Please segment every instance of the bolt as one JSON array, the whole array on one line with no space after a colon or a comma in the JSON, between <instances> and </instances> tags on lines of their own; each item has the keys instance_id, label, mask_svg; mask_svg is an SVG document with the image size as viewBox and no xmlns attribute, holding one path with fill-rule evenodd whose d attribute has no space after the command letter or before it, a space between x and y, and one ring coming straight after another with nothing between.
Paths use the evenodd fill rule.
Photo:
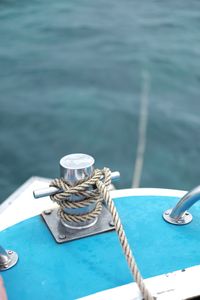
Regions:
<instances>
[{"instance_id":1,"label":"bolt","mask_svg":"<svg viewBox=\"0 0 200 300\"><path fill-rule=\"evenodd\" d=\"M113 227L115 226L112 220L109 222L109 224L112 228Z\"/></svg>"},{"instance_id":2,"label":"bolt","mask_svg":"<svg viewBox=\"0 0 200 300\"><path fill-rule=\"evenodd\" d=\"M185 215L188 216L189 214L189 212L185 212Z\"/></svg>"},{"instance_id":3,"label":"bolt","mask_svg":"<svg viewBox=\"0 0 200 300\"><path fill-rule=\"evenodd\" d=\"M52 212L52 210L50 209L46 210L44 212L45 215L50 215Z\"/></svg>"},{"instance_id":4,"label":"bolt","mask_svg":"<svg viewBox=\"0 0 200 300\"><path fill-rule=\"evenodd\" d=\"M182 218L177 221L179 223L184 223L184 220Z\"/></svg>"},{"instance_id":5,"label":"bolt","mask_svg":"<svg viewBox=\"0 0 200 300\"><path fill-rule=\"evenodd\" d=\"M62 234L59 234L58 238L61 240L62 240L66 239L66 235Z\"/></svg>"}]
</instances>

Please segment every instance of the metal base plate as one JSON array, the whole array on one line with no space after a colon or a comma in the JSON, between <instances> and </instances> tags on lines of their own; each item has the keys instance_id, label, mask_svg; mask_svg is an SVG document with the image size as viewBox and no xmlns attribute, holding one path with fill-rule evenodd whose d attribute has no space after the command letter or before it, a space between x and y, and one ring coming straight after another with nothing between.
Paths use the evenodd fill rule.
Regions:
<instances>
[{"instance_id":1,"label":"metal base plate","mask_svg":"<svg viewBox=\"0 0 200 300\"><path fill-rule=\"evenodd\" d=\"M187 210L185 213L181 218L177 219L172 218L170 215L173 209L172 208L167 210L163 213L163 216L164 220L168 222L169 223L176 225L184 225L189 224L192 220L192 216Z\"/></svg>"},{"instance_id":2,"label":"metal base plate","mask_svg":"<svg viewBox=\"0 0 200 300\"><path fill-rule=\"evenodd\" d=\"M60 219L57 214L58 210L58 209L53 210L49 210L42 213L42 216L48 227L51 233L55 239L57 243L62 243L94 235L113 230L115 229L114 226L111 215L107 208L103 205L101 214L98 218L97 222L92 226L88 228L82 229L74 229L68 228L61 223Z\"/></svg>"}]
</instances>

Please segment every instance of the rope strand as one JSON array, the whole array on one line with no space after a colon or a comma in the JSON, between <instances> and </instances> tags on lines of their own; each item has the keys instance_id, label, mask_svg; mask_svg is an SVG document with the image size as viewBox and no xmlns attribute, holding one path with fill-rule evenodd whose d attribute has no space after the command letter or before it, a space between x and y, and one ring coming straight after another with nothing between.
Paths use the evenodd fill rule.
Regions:
<instances>
[{"instance_id":1,"label":"rope strand","mask_svg":"<svg viewBox=\"0 0 200 300\"><path fill-rule=\"evenodd\" d=\"M154 298L149 291L146 286L140 272L130 247L124 230L119 216L113 201L111 197L109 192L105 186L100 180L96 184L100 192L103 197L106 204L112 216L115 227L117 233L127 261L128 265L135 280L145 300L153 300ZM110 169L105 168L104 171L105 172L105 176L110 177L111 173Z\"/></svg>"},{"instance_id":2,"label":"rope strand","mask_svg":"<svg viewBox=\"0 0 200 300\"><path fill-rule=\"evenodd\" d=\"M101 213L102 207L102 201L104 200L112 216L116 231L129 267L133 277L135 280L145 300L151 300L155 299L147 288L145 284L136 262L131 250L119 216L113 201L108 190L108 188L111 183L111 172L107 167L102 170L95 170L94 174L91 178L72 187L67 184L63 179L56 179L49 184L62 190L62 192L51 196L51 199L56 202L60 207L59 212L60 216L64 221L73 222L78 222L78 223L90 220L97 217ZM92 203L96 203L95 209L86 214L72 215L68 214L63 210L66 208L81 208L89 205ZM78 201L74 201L70 200L70 195L83 196L88 197L84 200ZM101 182L100 178L104 175L104 179ZM93 190L88 190L92 186ZM94 190L94 187L98 188Z\"/></svg>"}]
</instances>

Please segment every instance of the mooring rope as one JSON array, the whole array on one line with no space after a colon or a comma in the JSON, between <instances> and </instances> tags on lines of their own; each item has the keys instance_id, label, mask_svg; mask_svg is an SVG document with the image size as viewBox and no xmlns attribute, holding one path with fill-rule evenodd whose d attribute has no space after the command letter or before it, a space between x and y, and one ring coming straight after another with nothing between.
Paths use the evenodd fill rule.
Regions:
<instances>
[{"instance_id":1,"label":"mooring rope","mask_svg":"<svg viewBox=\"0 0 200 300\"><path fill-rule=\"evenodd\" d=\"M144 158L146 146L146 139L148 122L148 118L149 110L148 112L149 100L150 79L149 73L145 72L143 72L143 83L142 92L140 100L140 111L139 116L138 137L138 142L137 146L135 163L134 168L132 183L132 187L135 188L139 188L142 175L143 166L144 162Z\"/></svg>"},{"instance_id":2,"label":"mooring rope","mask_svg":"<svg viewBox=\"0 0 200 300\"><path fill-rule=\"evenodd\" d=\"M71 222L71 221L80 223L97 217L101 213L102 205L102 201L104 200L112 216L116 231L128 264L134 279L138 286L145 300L151 300L155 299L151 294L147 288L145 284L136 262L131 250L119 216L113 201L108 190L108 187L111 183L111 172L107 167L102 170L95 170L94 174L91 178L72 187L67 184L62 178L53 180L50 185L58 188L64 191L57 194L52 195L51 198L54 201L60 206L59 212L60 216L63 220ZM63 210L66 208L78 208L87 206L92 203L97 203L93 211L86 214L72 215L68 214ZM73 195L82 196L88 197L84 200L78 201L70 201L69 197ZM103 174L103 178L101 181L100 179ZM98 188L94 190L94 187ZM93 190L89 190L91 187Z\"/></svg>"},{"instance_id":3,"label":"mooring rope","mask_svg":"<svg viewBox=\"0 0 200 300\"><path fill-rule=\"evenodd\" d=\"M96 182L98 182L102 176L102 170L96 169L93 176L89 179L85 181L81 182L77 185L73 187L69 185L62 179L54 179L50 184L50 186L56 187L64 192L55 194L50 196L51 200L55 201L60 207L59 212L60 217L65 221L71 222L75 222L79 223L82 222L89 221L97 217L101 213L102 207L102 202L103 200L100 193L98 189L94 189ZM67 213L65 211L66 208L82 208L92 204L96 204L94 209L90 212L83 214L76 215ZM86 199L79 201L70 200L70 197L74 195L75 196L84 196ZM104 184L107 188L110 184L110 181L108 177L104 177Z\"/></svg>"}]
</instances>

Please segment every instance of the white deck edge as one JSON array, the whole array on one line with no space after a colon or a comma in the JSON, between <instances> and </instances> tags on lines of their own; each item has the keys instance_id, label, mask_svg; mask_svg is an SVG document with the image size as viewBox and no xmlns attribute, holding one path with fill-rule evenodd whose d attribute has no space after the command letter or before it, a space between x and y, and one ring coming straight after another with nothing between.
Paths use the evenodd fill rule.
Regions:
<instances>
[{"instance_id":1,"label":"white deck edge","mask_svg":"<svg viewBox=\"0 0 200 300\"><path fill-rule=\"evenodd\" d=\"M200 295L200 287L199 283L200 271L200 265L166 274L161 275L149 278L144 280L148 289L149 289L154 297L158 300L187 300L195 298ZM110 299L115 300L143 300L143 298L136 283L134 282L125 285L110 289L99 292L76 300L106 300Z\"/></svg>"},{"instance_id":2,"label":"white deck edge","mask_svg":"<svg viewBox=\"0 0 200 300\"><path fill-rule=\"evenodd\" d=\"M153 188L132 188L128 189L123 189L110 191L113 198L133 196L146 196L144 195L151 196L161 196L178 197L182 197L188 191L171 189Z\"/></svg>"},{"instance_id":3,"label":"white deck edge","mask_svg":"<svg viewBox=\"0 0 200 300\"><path fill-rule=\"evenodd\" d=\"M40 214L43 210L56 207L56 204L51 201L49 197L45 197L41 199L34 199L33 194L33 190L38 188L47 187L51 179L40 177L31 177L23 184L3 202L0 206L0 231L1 231L24 220Z\"/></svg>"},{"instance_id":4,"label":"white deck edge","mask_svg":"<svg viewBox=\"0 0 200 300\"><path fill-rule=\"evenodd\" d=\"M47 183L48 183L50 179L43 178L41 177L33 176L26 181L5 200L3 202L0 206L0 214L12 204L24 191L24 190L28 189L30 185L36 181L47 181Z\"/></svg>"}]
</instances>

